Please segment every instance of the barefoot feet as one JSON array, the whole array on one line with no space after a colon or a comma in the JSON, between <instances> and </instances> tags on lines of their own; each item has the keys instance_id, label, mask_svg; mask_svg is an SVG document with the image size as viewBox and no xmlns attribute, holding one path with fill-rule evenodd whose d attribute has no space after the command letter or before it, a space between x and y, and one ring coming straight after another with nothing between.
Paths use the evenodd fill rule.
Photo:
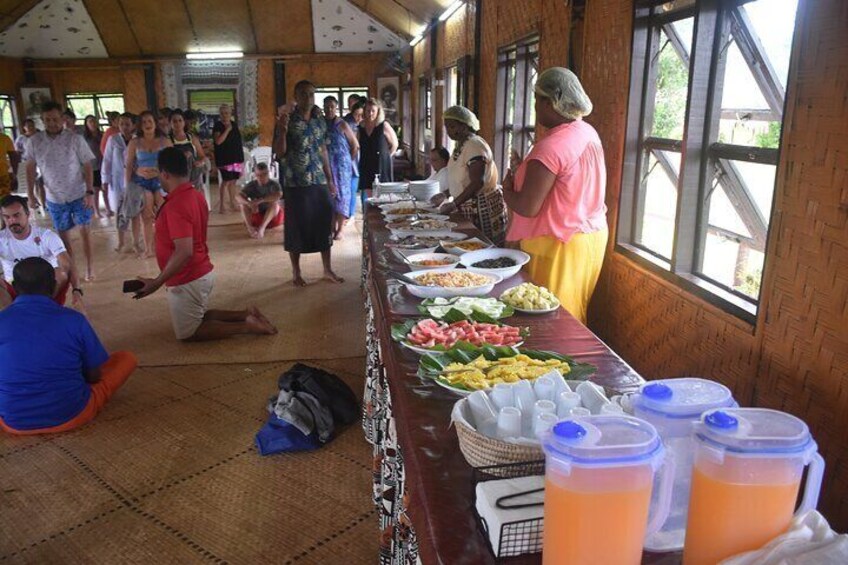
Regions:
<instances>
[{"instance_id":1,"label":"barefoot feet","mask_svg":"<svg viewBox=\"0 0 848 565\"><path fill-rule=\"evenodd\" d=\"M323 280L326 280L330 282L337 283L343 283L345 279L337 275L331 270L325 270Z\"/></svg>"}]
</instances>

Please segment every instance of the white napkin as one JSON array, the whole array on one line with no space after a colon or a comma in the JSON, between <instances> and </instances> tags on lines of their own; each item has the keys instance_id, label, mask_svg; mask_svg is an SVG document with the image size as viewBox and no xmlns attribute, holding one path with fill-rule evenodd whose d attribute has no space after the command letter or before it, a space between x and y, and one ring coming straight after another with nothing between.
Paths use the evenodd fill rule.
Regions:
<instances>
[{"instance_id":1,"label":"white napkin","mask_svg":"<svg viewBox=\"0 0 848 565\"><path fill-rule=\"evenodd\" d=\"M509 479L493 480L478 483L476 487L476 509L481 518L485 520L491 546L497 558L499 554L499 547L501 535L501 527L505 523L542 518L545 510L542 505L525 508L511 509L503 509L496 506L499 498L510 495L537 489L544 488L544 476L539 475ZM521 545L527 549L514 555L525 553L535 553L541 551L543 538L541 531L534 533L527 531L525 539L510 538L508 546ZM544 499L544 492L538 492L510 499L504 503L510 505L536 503L542 503ZM515 534L519 531L516 527Z\"/></svg>"},{"instance_id":2,"label":"white napkin","mask_svg":"<svg viewBox=\"0 0 848 565\"><path fill-rule=\"evenodd\" d=\"M819 512L813 510L795 518L787 531L758 550L738 555L722 561L720 565L817 565L827 563L848 563L848 535L834 533L826 520Z\"/></svg>"}]
</instances>

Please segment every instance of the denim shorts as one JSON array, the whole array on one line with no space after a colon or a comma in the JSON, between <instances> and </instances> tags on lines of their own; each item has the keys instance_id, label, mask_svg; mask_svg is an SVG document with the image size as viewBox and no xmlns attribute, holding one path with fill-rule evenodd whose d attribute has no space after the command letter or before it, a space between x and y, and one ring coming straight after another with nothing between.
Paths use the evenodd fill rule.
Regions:
<instances>
[{"instance_id":1,"label":"denim shorts","mask_svg":"<svg viewBox=\"0 0 848 565\"><path fill-rule=\"evenodd\" d=\"M88 226L91 221L93 211L85 206L85 198L80 199L64 204L59 204L47 201L46 208L52 219L54 227L57 231L62 232L68 231L76 226Z\"/></svg>"}]
</instances>

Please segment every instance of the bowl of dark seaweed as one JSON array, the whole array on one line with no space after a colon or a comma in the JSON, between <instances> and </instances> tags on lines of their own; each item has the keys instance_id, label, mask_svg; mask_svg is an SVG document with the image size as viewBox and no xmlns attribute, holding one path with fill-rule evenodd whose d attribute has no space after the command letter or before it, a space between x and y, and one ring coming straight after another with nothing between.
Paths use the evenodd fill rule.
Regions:
<instances>
[{"instance_id":1,"label":"bowl of dark seaweed","mask_svg":"<svg viewBox=\"0 0 848 565\"><path fill-rule=\"evenodd\" d=\"M464 253L460 258L460 263L469 271L481 274L497 274L505 279L518 273L521 269L531 258L528 254L520 250L500 248L490 248Z\"/></svg>"}]
</instances>

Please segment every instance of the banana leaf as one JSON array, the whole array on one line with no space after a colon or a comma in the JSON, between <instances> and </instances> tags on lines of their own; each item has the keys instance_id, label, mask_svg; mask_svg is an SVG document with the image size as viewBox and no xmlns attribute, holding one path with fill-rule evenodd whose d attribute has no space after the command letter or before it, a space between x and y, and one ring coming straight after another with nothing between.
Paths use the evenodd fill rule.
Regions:
<instances>
[{"instance_id":1,"label":"banana leaf","mask_svg":"<svg viewBox=\"0 0 848 565\"><path fill-rule=\"evenodd\" d=\"M418 319L409 319L404 322L399 324L392 324L390 333L393 340L400 343L412 344L407 339L408 335L420 320ZM530 331L528 327L519 327L519 334L522 339L526 339L530 335ZM439 344L427 349L437 352L444 352L449 350L443 345ZM471 347L477 347L465 341L458 341L455 347L461 344ZM480 322L494 324L500 326L505 325L495 320L485 322ZM440 321L448 323L455 323L444 319ZM467 319L463 317L459 321ZM510 349L512 346L504 346Z\"/></svg>"},{"instance_id":2,"label":"banana leaf","mask_svg":"<svg viewBox=\"0 0 848 565\"><path fill-rule=\"evenodd\" d=\"M592 364L576 362L572 357L554 352L519 348L487 346L478 347L462 342L447 351L422 356L419 362L418 375L425 378L438 379L448 365L455 362L466 364L471 362L481 355L486 359L492 361L503 358L516 356L520 353L526 355L532 359L543 360L554 359L567 362L571 368L570 372L564 375L568 380L586 380L598 369ZM469 390L464 387L456 385L447 385L458 390Z\"/></svg>"},{"instance_id":3,"label":"banana leaf","mask_svg":"<svg viewBox=\"0 0 848 565\"><path fill-rule=\"evenodd\" d=\"M495 318L479 311L473 310L469 316L457 309L452 308L442 317L437 317L431 314L429 310L429 306L436 306L443 307L448 306L458 298L449 299L448 304L436 304L434 299L424 299L418 306L418 310L422 315L450 323L465 320L487 323L498 323L498 320L510 317L514 315L515 311L513 307L505 303L501 315Z\"/></svg>"}]
</instances>

